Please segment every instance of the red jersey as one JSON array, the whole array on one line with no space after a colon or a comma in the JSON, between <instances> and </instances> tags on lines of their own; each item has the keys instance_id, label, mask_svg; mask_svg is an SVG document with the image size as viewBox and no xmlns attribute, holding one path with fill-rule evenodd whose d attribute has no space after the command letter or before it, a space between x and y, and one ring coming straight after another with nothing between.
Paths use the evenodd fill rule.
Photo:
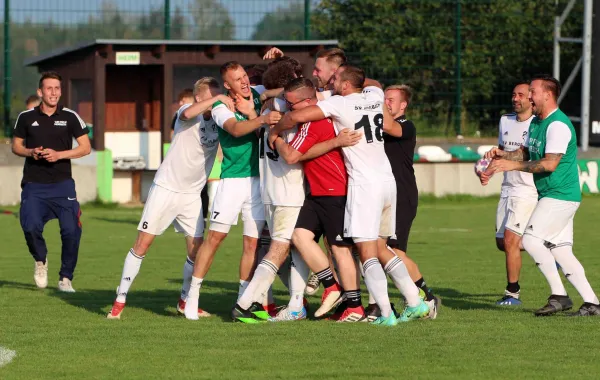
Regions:
<instances>
[{"instance_id":1,"label":"red jersey","mask_svg":"<svg viewBox=\"0 0 600 380\"><path fill-rule=\"evenodd\" d=\"M313 196L343 196L347 194L347 174L341 149L337 148L319 157L309 160L303 162L304 171L310 186L310 191ZM330 119L321 119L323 120L305 123L299 130L290 144L291 147L304 154L315 144L335 138L336 136L333 124Z\"/></svg>"}]
</instances>

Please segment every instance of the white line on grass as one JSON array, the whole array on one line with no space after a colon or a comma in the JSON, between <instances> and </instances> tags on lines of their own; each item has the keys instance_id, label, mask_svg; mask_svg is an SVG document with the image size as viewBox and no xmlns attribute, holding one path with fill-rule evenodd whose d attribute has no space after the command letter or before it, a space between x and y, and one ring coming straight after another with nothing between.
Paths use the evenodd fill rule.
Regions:
<instances>
[{"instance_id":1,"label":"white line on grass","mask_svg":"<svg viewBox=\"0 0 600 380\"><path fill-rule=\"evenodd\" d=\"M7 364L11 362L16 356L16 351L0 346L0 367L2 367Z\"/></svg>"}]
</instances>

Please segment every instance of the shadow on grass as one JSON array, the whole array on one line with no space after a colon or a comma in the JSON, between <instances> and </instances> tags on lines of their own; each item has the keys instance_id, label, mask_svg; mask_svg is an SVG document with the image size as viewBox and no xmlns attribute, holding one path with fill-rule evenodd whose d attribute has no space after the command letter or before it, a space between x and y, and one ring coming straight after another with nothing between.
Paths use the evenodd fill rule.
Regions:
<instances>
[{"instance_id":1,"label":"shadow on grass","mask_svg":"<svg viewBox=\"0 0 600 380\"><path fill-rule=\"evenodd\" d=\"M137 219L121 219L106 217L95 217L95 216L90 219L112 223L128 224L137 225L139 224L139 218Z\"/></svg>"},{"instance_id":2,"label":"shadow on grass","mask_svg":"<svg viewBox=\"0 0 600 380\"><path fill-rule=\"evenodd\" d=\"M496 293L491 294L489 293L470 293L462 292L458 290L450 288L434 288L433 290L434 294L440 297L442 302L442 308L449 308L457 310L493 310L495 311L508 309L507 307L499 306L495 304L500 295ZM519 310L530 313L531 310L520 307L511 307L510 310ZM493 297L492 301L489 297Z\"/></svg>"}]
</instances>

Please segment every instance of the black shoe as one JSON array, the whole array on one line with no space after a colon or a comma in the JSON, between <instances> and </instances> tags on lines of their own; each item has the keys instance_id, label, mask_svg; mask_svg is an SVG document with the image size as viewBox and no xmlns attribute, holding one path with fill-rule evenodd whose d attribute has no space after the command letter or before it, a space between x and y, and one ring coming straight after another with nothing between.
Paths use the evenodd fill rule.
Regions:
<instances>
[{"instance_id":1,"label":"black shoe","mask_svg":"<svg viewBox=\"0 0 600 380\"><path fill-rule=\"evenodd\" d=\"M264 310L263 306L256 302L251 305L251 306L247 311L237 304L236 304L232 310L232 320L235 322L240 322L252 324L253 323L259 323L268 319L269 317L268 313Z\"/></svg>"},{"instance_id":2,"label":"black shoe","mask_svg":"<svg viewBox=\"0 0 600 380\"><path fill-rule=\"evenodd\" d=\"M535 311L534 314L536 316L547 316L552 315L558 312L568 310L572 308L573 304L572 300L568 296L556 295L551 295L548 299L547 304L543 307Z\"/></svg>"},{"instance_id":3,"label":"black shoe","mask_svg":"<svg viewBox=\"0 0 600 380\"><path fill-rule=\"evenodd\" d=\"M600 316L600 305L585 302L582 306L581 306L577 312L569 314L569 316Z\"/></svg>"},{"instance_id":4,"label":"black shoe","mask_svg":"<svg viewBox=\"0 0 600 380\"><path fill-rule=\"evenodd\" d=\"M367 308L365 310L365 314L368 321L368 322L372 322L374 321L381 316L381 311L378 305L376 304L369 304Z\"/></svg>"}]
</instances>

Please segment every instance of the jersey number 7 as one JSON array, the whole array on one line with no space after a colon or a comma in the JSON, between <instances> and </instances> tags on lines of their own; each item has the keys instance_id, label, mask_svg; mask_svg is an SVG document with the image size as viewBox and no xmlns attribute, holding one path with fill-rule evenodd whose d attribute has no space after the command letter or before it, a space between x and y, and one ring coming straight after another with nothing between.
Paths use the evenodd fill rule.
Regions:
<instances>
[{"instance_id":1,"label":"jersey number 7","mask_svg":"<svg viewBox=\"0 0 600 380\"><path fill-rule=\"evenodd\" d=\"M364 114L360 120L355 125L355 130L360 130L358 129L364 128L364 134L368 143L373 143L373 133L375 134L375 138L379 141L383 140L382 132L383 128L383 116L380 112L373 117L373 123L375 126L374 132L372 129L373 127L368 114Z\"/></svg>"}]
</instances>

